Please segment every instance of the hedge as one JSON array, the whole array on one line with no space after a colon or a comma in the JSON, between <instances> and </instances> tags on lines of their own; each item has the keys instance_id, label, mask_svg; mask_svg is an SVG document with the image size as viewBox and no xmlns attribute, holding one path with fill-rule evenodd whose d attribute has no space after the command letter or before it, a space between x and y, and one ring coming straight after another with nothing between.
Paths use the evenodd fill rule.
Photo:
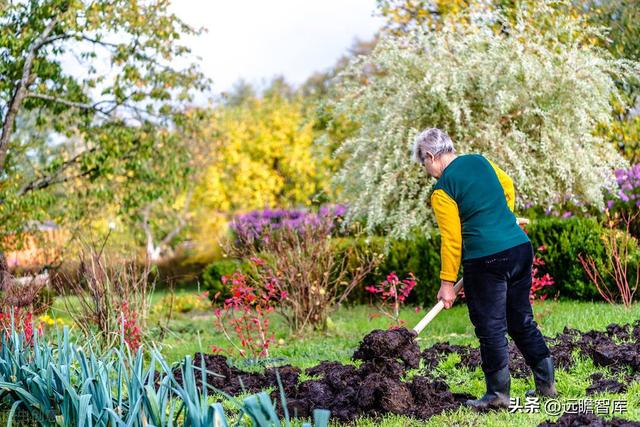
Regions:
<instances>
[{"instance_id":1,"label":"hedge","mask_svg":"<svg viewBox=\"0 0 640 427\"><path fill-rule=\"evenodd\" d=\"M608 262L601 224L594 218L543 218L533 222L526 228L535 250L543 245L546 249L541 253L545 264L541 269L542 274L549 273L556 283L549 293L562 299L601 300L597 290L587 277L578 259L578 254L593 257L599 266L606 266ZM388 273L394 272L404 279L411 271L419 281L408 303L424 306L433 305L440 283L439 275L440 263L440 237L436 234L432 236L417 234L406 240L390 240L385 248L385 238L378 236L364 238L345 237L333 239L338 256L346 252L344 248L356 246L361 250L369 250L379 253L386 253L385 258L376 271L366 278L365 285L382 281ZM236 269L242 269L242 262L235 260L223 260L211 264L204 270L202 279L204 286L212 294L223 289L219 278L224 274L230 274ZM370 301L370 297L363 286L352 293L349 299L350 303L361 303ZM628 271L634 272L640 260L640 250L634 241L631 250L633 260ZM609 285L614 285L611 279L607 278ZM635 276L631 274L633 281Z\"/></svg>"},{"instance_id":2,"label":"hedge","mask_svg":"<svg viewBox=\"0 0 640 427\"><path fill-rule=\"evenodd\" d=\"M542 254L546 265L542 268L542 272L548 272L555 280L555 292L561 299L595 300L602 300L594 284L588 278L578 258L581 253L583 257L592 257L603 272L609 264L605 243L603 239L605 232L597 218L546 218L537 220L530 225L527 230L534 247L544 246L545 250ZM636 241L632 239L630 249L631 259L629 267L630 280L635 280L635 274L640 253ZM604 276L609 287L616 288L613 281L610 277Z\"/></svg>"}]
</instances>

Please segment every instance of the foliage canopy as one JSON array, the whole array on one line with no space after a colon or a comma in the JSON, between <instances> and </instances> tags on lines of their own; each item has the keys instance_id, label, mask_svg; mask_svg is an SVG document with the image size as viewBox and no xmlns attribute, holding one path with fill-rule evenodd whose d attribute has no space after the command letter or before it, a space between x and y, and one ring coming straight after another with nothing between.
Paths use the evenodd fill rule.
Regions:
<instances>
[{"instance_id":1,"label":"foliage canopy","mask_svg":"<svg viewBox=\"0 0 640 427\"><path fill-rule=\"evenodd\" d=\"M593 45L589 40L600 35L597 28L585 27L575 18L552 13L550 2L541 2L537 7L517 11L514 24L505 31L496 29L494 23L507 21L496 11L479 19L468 19L466 26L447 21L438 32L412 32L405 36L386 35L369 56L356 58L341 76L342 80L336 110L359 122L359 129L341 145L337 153L348 157L337 177L337 183L343 187L345 199L351 206L351 216L365 216L370 231L380 227L397 236L406 236L415 226L427 232L433 225L428 203L431 183L421 168L411 163L410 154L413 137L425 127L439 127L451 134L459 153L476 152L485 154L509 173L516 183L519 204L538 203L568 194L599 207L603 207L603 190L616 186L612 170L626 163L615 148L593 132L597 123L611 122L611 99L619 94L616 82L632 71L633 63L613 58L608 52ZM540 28L541 17L552 21Z\"/></svg>"}]
</instances>

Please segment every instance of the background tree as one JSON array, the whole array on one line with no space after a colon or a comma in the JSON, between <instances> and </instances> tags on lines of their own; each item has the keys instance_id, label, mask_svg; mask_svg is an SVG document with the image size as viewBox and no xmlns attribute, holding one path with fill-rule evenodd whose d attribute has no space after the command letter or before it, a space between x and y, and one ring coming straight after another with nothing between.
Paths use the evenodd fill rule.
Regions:
<instances>
[{"instance_id":1,"label":"background tree","mask_svg":"<svg viewBox=\"0 0 640 427\"><path fill-rule=\"evenodd\" d=\"M577 9L585 14L589 23L609 28L607 36L596 40L598 44L606 48L616 57L640 61L640 6L636 0L613 0L604 2L592 0L578 1ZM624 155L633 163L640 163L640 80L636 74L636 78L618 82L622 95L622 99L613 99L614 119L609 125L600 125L598 130L602 135L615 144Z\"/></svg>"},{"instance_id":2,"label":"background tree","mask_svg":"<svg viewBox=\"0 0 640 427\"><path fill-rule=\"evenodd\" d=\"M385 30L394 34L404 34L413 30L426 31L436 31L447 22L455 23L459 25L467 25L469 19L480 19L487 12L500 12L501 18L496 20L495 28L503 31L507 28L503 24L511 25L515 23L517 6L535 8L536 0L377 0L379 11L387 19ZM599 35L584 39L585 43L592 44L606 48L615 58L624 58L636 61L640 60L640 9L636 0L572 0L570 1L558 1L548 5L548 15L535 24L541 28L552 25L555 21L554 15L561 14L567 19L575 20L577 32L588 26L594 26L605 30ZM598 124L597 132L615 145L626 158L635 163L640 162L640 81L637 77L615 82L619 85L619 97L611 98L613 121ZM470 9L475 13L469 14Z\"/></svg>"},{"instance_id":3,"label":"background tree","mask_svg":"<svg viewBox=\"0 0 640 427\"><path fill-rule=\"evenodd\" d=\"M632 72L632 63L612 58L607 52L589 44L587 39L600 36L598 30L581 24L580 20L553 12L551 3L544 2L533 8L519 10L515 25L500 33L493 30L493 22L507 19L499 16L483 21L468 20L468 25L445 24L438 32L415 32L406 37L386 35L370 56L356 59L343 75L344 81L336 109L360 123L357 132L345 141L338 152L349 156L337 178L351 207L350 214L366 216L369 229L381 226L394 235L404 236L414 227L430 230L432 222L428 203L431 184L421 169L410 161L412 139L422 128L435 126L445 129L456 142L459 152L483 152L504 168L515 179L520 203L540 202L569 193L591 205L603 207L603 190L616 187L612 169L626 163L615 149L593 131L597 123L609 123L612 117L610 99L618 95L616 80ZM368 78L365 86L357 82L373 66L380 72ZM547 20L543 29L536 25Z\"/></svg>"},{"instance_id":4,"label":"background tree","mask_svg":"<svg viewBox=\"0 0 640 427\"><path fill-rule=\"evenodd\" d=\"M178 42L181 36L198 32L168 12L169 0L144 2L119 0L92 2L76 0L30 0L23 2L0 1L0 44L3 48L0 60L0 114L2 129L0 140L0 232L9 233L23 229L28 221L48 219L70 226L118 199L117 211L123 214L135 213L147 200L157 198L163 187L138 186L147 179L159 152L175 153L181 151L180 140L171 137L167 129L172 124L184 101L188 100L194 91L205 89L207 82L195 66L188 63L189 50ZM173 65L181 57L186 57L185 67L179 68ZM176 162L168 171L179 171ZM180 160L180 156L172 156L170 160Z\"/></svg>"},{"instance_id":5,"label":"background tree","mask_svg":"<svg viewBox=\"0 0 640 427\"><path fill-rule=\"evenodd\" d=\"M326 201L329 188L329 180L322 154L316 151L314 140L313 121L306 116L304 102L279 80L261 96L248 98L238 105L223 105L210 111L200 118L200 124L190 126L207 147L209 153L193 195L194 237L205 254L211 252L213 240L217 238L232 214L238 211L273 207L308 206Z\"/></svg>"}]
</instances>

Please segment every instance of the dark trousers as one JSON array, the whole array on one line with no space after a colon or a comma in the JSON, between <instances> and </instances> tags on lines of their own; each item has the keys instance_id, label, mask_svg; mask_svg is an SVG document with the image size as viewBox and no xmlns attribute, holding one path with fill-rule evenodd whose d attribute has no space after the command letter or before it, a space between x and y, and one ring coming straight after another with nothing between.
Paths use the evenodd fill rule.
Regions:
<instances>
[{"instance_id":1,"label":"dark trousers","mask_svg":"<svg viewBox=\"0 0 640 427\"><path fill-rule=\"evenodd\" d=\"M508 348L506 333L510 335L529 366L533 366L551 354L535 321L529 297L532 281L531 275L533 258L533 251L530 243L525 243L501 252L487 256L464 261L463 266L464 290L469 312L470 319L475 328L475 335L479 338L483 372L490 373L508 366Z\"/></svg>"}]
</instances>

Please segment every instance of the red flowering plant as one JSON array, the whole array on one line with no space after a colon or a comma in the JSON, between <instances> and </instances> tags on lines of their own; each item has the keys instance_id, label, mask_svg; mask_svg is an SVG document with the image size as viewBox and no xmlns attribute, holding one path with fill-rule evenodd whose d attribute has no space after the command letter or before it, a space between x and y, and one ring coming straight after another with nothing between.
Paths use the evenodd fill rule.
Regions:
<instances>
[{"instance_id":1,"label":"red flowering plant","mask_svg":"<svg viewBox=\"0 0 640 427\"><path fill-rule=\"evenodd\" d=\"M540 268L544 267L545 263L540 253L547 249L543 246L538 247L538 252L534 257L532 271L532 285L530 293L530 299L532 303L537 299L543 302L548 296L546 291L548 287L554 285L555 282L553 278L549 273L541 274Z\"/></svg>"},{"instance_id":2,"label":"red flowering plant","mask_svg":"<svg viewBox=\"0 0 640 427\"><path fill-rule=\"evenodd\" d=\"M8 341L13 331L24 333L25 344L31 344L35 333L42 335L43 331L42 322L40 322L34 331L33 315L31 311L23 308L13 306L15 307L5 307L0 310L0 328L5 334Z\"/></svg>"},{"instance_id":3,"label":"red flowering plant","mask_svg":"<svg viewBox=\"0 0 640 427\"><path fill-rule=\"evenodd\" d=\"M378 284L365 287L365 290L379 297L380 301L378 305L378 310L384 315L395 321L391 328L399 328L406 322L400 319L400 306L404 303L416 284L416 280L414 274L409 272L409 276L401 281L395 272L391 272L384 281Z\"/></svg>"},{"instance_id":4,"label":"red flowering plant","mask_svg":"<svg viewBox=\"0 0 640 427\"><path fill-rule=\"evenodd\" d=\"M274 340L274 336L269 332L270 324L268 316L281 302L287 298L287 293L281 290L278 285L278 279L273 275L263 283L252 283L246 274L237 271L229 276L223 276L221 280L224 286L229 286L230 297L225 299L223 305L215 310L216 323L229 343L235 348L241 356L268 357L268 351L271 344ZM265 268L263 261L258 258L252 258L253 263L260 268ZM224 349L213 345L211 349L214 353L226 351ZM213 297L217 300L220 296L220 292Z\"/></svg>"},{"instance_id":5,"label":"red flowering plant","mask_svg":"<svg viewBox=\"0 0 640 427\"><path fill-rule=\"evenodd\" d=\"M120 319L124 340L127 345L132 351L136 351L140 348L142 340L142 333L136 312L130 308L129 303L125 301L122 305L120 315Z\"/></svg>"}]
</instances>

